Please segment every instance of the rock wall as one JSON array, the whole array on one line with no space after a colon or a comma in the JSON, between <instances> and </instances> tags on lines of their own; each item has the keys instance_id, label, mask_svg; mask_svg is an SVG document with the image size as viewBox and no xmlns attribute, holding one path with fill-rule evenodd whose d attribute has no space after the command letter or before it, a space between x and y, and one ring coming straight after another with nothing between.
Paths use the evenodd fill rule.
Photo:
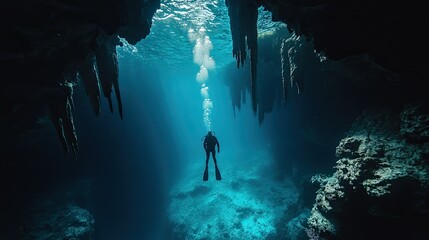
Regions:
<instances>
[{"instance_id":1,"label":"rock wall","mask_svg":"<svg viewBox=\"0 0 429 240\"><path fill-rule=\"evenodd\" d=\"M429 142L427 138L427 121L429 114L427 107L415 105L407 105L400 113L396 111L386 112L367 112L357 119L352 129L345 138L341 140L336 150L336 155L339 159L334 167L335 171L332 176L313 176L312 181L320 183L320 188L317 192L316 201L313 207L311 215L308 219L309 229L308 234L311 239L316 239L315 236L330 239L418 239L428 235L427 225L429 224L429 190Z\"/></svg>"}]
</instances>

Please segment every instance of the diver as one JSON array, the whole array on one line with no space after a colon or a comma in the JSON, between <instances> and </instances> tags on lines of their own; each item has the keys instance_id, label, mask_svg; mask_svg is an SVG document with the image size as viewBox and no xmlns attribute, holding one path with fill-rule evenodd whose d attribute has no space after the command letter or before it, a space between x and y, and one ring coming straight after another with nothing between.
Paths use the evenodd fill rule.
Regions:
<instances>
[{"instance_id":1,"label":"diver","mask_svg":"<svg viewBox=\"0 0 429 240\"><path fill-rule=\"evenodd\" d=\"M218 154L220 151L220 145L216 137L214 136L212 131L208 131L207 135L204 137L204 141L203 145L206 152L206 164L204 173L203 177L203 181L207 181L208 179L208 162L210 157L210 153L212 153L212 157L214 161L216 173L216 180L221 180L221 176L220 172L218 168L216 156L216 145Z\"/></svg>"}]
</instances>

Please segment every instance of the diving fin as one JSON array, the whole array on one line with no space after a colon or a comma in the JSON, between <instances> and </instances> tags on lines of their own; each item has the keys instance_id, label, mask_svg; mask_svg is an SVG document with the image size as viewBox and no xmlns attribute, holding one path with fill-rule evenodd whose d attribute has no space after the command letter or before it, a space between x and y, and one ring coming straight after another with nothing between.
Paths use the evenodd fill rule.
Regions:
<instances>
[{"instance_id":1,"label":"diving fin","mask_svg":"<svg viewBox=\"0 0 429 240\"><path fill-rule=\"evenodd\" d=\"M222 179L221 176L219 169L216 167L216 180L221 180Z\"/></svg>"},{"instance_id":2,"label":"diving fin","mask_svg":"<svg viewBox=\"0 0 429 240\"><path fill-rule=\"evenodd\" d=\"M208 179L208 169L206 166L203 176L203 181L207 181Z\"/></svg>"}]
</instances>

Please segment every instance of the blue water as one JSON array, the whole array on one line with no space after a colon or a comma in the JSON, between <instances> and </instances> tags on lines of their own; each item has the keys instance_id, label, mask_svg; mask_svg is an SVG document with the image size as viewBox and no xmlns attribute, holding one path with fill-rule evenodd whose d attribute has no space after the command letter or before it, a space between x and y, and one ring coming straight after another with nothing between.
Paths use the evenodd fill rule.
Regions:
<instances>
[{"instance_id":1,"label":"blue water","mask_svg":"<svg viewBox=\"0 0 429 240\"><path fill-rule=\"evenodd\" d=\"M226 83L237 75L235 81L249 81L250 73L247 61L244 68L236 69L233 56L229 20L224 1L164 1L153 22L150 35L133 47L122 39L123 46L117 48L119 59L119 81L125 118L121 120L115 104L111 115L107 101L102 100L102 112L100 118L94 115L83 87L79 85L75 90L75 121L79 146L79 157L76 163L66 157L66 165L74 165L73 170L66 167L57 174L84 179L93 185L83 206L93 215L95 220L95 240L232 239L302 239L306 220L310 209L297 207L300 189L296 180L306 173L324 170L319 166L332 166L334 149L337 139L326 137L327 126L331 124L338 126L338 134L344 132L328 114L341 108L334 104L331 110L324 108L324 101L339 102L334 99L324 99L327 87L317 85L308 88L300 99L293 91L286 104L276 101L271 112L266 114L262 124L252 110L249 93L244 93L245 99L240 110L232 104L230 90ZM220 151L217 155L219 169L222 175L222 181L216 181L213 160L209 161L209 181L202 181L205 164L205 153L202 139L209 130L213 131L220 142ZM270 13L259 9L258 30L263 49L270 48L277 29L285 29L285 24L272 22ZM260 54L260 82L280 76L280 60L271 62L269 54L273 56L279 53L280 49L275 49L267 55ZM65 158L53 133L51 139L58 151L51 152L53 160ZM323 79L324 76L315 71L310 77ZM279 35L282 40L289 36Z\"/></svg>"},{"instance_id":2,"label":"blue water","mask_svg":"<svg viewBox=\"0 0 429 240\"><path fill-rule=\"evenodd\" d=\"M162 69L178 70L183 71L192 70L198 67L192 62L192 50L194 45L188 40L188 32L190 28L198 30L201 26L205 28L213 43L213 48L212 55L216 62L216 66L220 68L235 60L232 56L232 45L228 13L224 1L220 0L209 1L201 0L167 0L161 2L161 8L156 12L151 30L151 34L135 46L130 45L125 42L125 47L117 49L122 62L129 62L138 59L144 64L155 65ZM270 34L278 28L285 27L284 23L271 21L271 13L260 8L259 10L258 31L260 35Z\"/></svg>"},{"instance_id":3,"label":"blue water","mask_svg":"<svg viewBox=\"0 0 429 240\"><path fill-rule=\"evenodd\" d=\"M118 47L120 70L120 85L123 98L124 120L119 120L119 116L109 113L107 103L103 103L103 112L100 119L93 117L89 106L81 106L77 122L86 121L85 126L78 127L81 144L81 157L91 159L96 176L96 200L104 203L95 207L97 232L97 239L162 239L168 237L174 239L260 239L279 236L277 228L288 205L297 201L297 191L289 179L276 180L273 173L275 166L270 149L270 143L248 105L234 115L234 109L231 105L229 91L222 78L225 66L233 62L231 36L227 11L223 1L198 1L164 1L155 16L150 35L135 46L130 45L123 39L124 47ZM214 131L220 143L221 150L217 157L223 181L215 181L213 161L209 161L209 181L203 183L202 178L205 162L205 154L201 140L208 130ZM259 31L260 35L269 34L284 24L272 23L270 14L260 9ZM197 53L195 47L198 40L209 39L213 48L200 50L202 55L208 55L214 63L195 62ZM200 93L203 87L208 87L208 94ZM203 65L208 70L197 75ZM191 40L190 30L198 34ZM80 104L85 105L87 100L82 96ZM212 105L203 105L208 98ZM203 27L205 31L203 35L198 35ZM92 149L103 149L101 153ZM210 111L204 116L204 110Z\"/></svg>"}]
</instances>

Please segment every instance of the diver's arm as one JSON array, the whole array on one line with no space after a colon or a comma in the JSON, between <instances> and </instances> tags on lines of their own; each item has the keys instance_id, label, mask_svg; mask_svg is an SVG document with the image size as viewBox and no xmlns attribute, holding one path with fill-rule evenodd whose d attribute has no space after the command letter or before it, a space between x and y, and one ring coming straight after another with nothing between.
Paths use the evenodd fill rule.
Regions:
<instances>
[{"instance_id":1,"label":"diver's arm","mask_svg":"<svg viewBox=\"0 0 429 240\"><path fill-rule=\"evenodd\" d=\"M206 151L207 149L207 139L205 139L203 143L203 146Z\"/></svg>"},{"instance_id":2,"label":"diver's arm","mask_svg":"<svg viewBox=\"0 0 429 240\"><path fill-rule=\"evenodd\" d=\"M220 145L218 141L217 140L216 138L216 142L218 149L218 154L220 151Z\"/></svg>"}]
</instances>

